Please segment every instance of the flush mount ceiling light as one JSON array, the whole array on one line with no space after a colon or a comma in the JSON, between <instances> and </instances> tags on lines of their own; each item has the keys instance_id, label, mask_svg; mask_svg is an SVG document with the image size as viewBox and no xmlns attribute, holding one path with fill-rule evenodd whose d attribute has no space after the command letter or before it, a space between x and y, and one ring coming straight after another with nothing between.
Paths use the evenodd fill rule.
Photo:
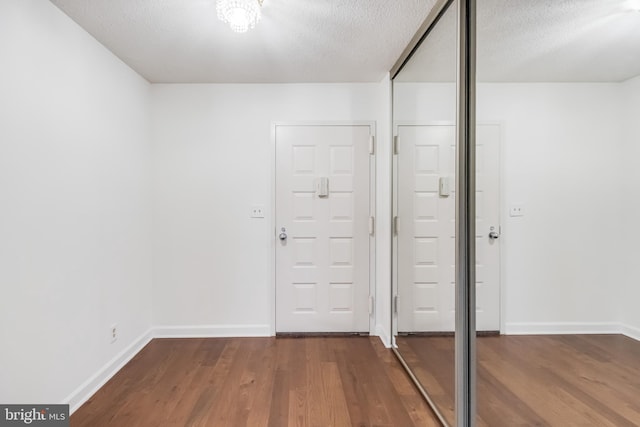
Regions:
<instances>
[{"instance_id":1,"label":"flush mount ceiling light","mask_svg":"<svg viewBox=\"0 0 640 427\"><path fill-rule=\"evenodd\" d=\"M234 32L241 33L247 32L249 29L253 29L260 20L261 16L261 8L264 0L217 0L216 6L218 18L229 25Z\"/></svg>"}]
</instances>

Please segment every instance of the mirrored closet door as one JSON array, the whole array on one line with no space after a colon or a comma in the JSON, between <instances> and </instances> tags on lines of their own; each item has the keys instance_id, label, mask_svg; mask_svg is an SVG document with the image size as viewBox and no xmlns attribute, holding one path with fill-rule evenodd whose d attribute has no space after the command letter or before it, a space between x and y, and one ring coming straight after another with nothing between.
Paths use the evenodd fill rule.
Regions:
<instances>
[{"instance_id":1,"label":"mirrored closet door","mask_svg":"<svg viewBox=\"0 0 640 427\"><path fill-rule=\"evenodd\" d=\"M632 0L477 0L477 62L475 208L476 369L477 425L496 427L520 425L561 426L640 426L640 310L636 307L640 297L640 226L640 119L640 4ZM455 346L456 118L457 2L450 2L429 26L425 36L393 80L394 179L393 293L395 350L445 425L456 425Z\"/></svg>"},{"instance_id":2,"label":"mirrored closet door","mask_svg":"<svg viewBox=\"0 0 640 427\"><path fill-rule=\"evenodd\" d=\"M394 328L396 350L409 367L442 419L452 423L454 418L455 375L454 346L455 316L455 248L456 146L457 2L449 2L438 16L425 37L393 80L393 103L394 161L393 167L394 237Z\"/></svg>"},{"instance_id":3,"label":"mirrored closet door","mask_svg":"<svg viewBox=\"0 0 640 427\"><path fill-rule=\"evenodd\" d=\"M502 316L499 336L477 337L477 426L539 425L544 426L640 426L640 342L638 309L628 302L639 298L637 250L640 184L639 168L640 138L640 3L624 0L539 0L533 1L477 0L477 99L478 145L484 124L495 126L499 149L501 184L497 191L502 232L499 239Z\"/></svg>"}]
</instances>

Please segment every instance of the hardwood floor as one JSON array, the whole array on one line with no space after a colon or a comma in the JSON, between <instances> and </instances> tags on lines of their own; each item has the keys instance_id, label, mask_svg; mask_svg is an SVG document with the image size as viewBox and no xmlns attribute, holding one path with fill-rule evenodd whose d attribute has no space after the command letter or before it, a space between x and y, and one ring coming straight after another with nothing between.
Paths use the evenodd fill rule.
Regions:
<instances>
[{"instance_id":1,"label":"hardwood floor","mask_svg":"<svg viewBox=\"0 0 640 427\"><path fill-rule=\"evenodd\" d=\"M269 426L329 426L333 427L364 426L440 426L390 350L384 348L377 337L319 338L156 339L149 344L85 404L71 416L71 426L113 426L122 427L145 426L210 426L214 427Z\"/></svg>"},{"instance_id":2,"label":"hardwood floor","mask_svg":"<svg viewBox=\"0 0 640 427\"><path fill-rule=\"evenodd\" d=\"M627 427L640 426L640 342L621 335L556 335L552 336L511 336L477 337L477 356L478 426L502 427L525 426L596 426ZM453 425L454 391L453 337L398 337L398 345L404 358L425 387L447 420Z\"/></svg>"}]
</instances>

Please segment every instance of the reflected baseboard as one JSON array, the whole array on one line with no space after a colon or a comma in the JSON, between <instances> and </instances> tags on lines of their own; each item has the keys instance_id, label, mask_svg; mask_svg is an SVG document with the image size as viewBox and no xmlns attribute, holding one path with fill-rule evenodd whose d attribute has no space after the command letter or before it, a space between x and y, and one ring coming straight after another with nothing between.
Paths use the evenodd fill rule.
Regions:
<instances>
[{"instance_id":1,"label":"reflected baseboard","mask_svg":"<svg viewBox=\"0 0 640 427\"><path fill-rule=\"evenodd\" d=\"M527 323L514 322L505 324L504 335L562 335L585 334L621 334L633 339L640 341L640 329L632 326L613 322L602 322L598 323L592 322L533 322Z\"/></svg>"},{"instance_id":2,"label":"reflected baseboard","mask_svg":"<svg viewBox=\"0 0 640 427\"><path fill-rule=\"evenodd\" d=\"M640 328L625 324L610 322L595 323L577 322L538 322L524 323L515 322L505 324L504 335L562 335L585 334L621 334L633 339L640 341ZM428 332L398 332L396 336L407 337L453 337L455 332L447 331L440 332L436 331ZM479 337L488 336L497 336L501 334L500 331L478 331L476 335Z\"/></svg>"}]
</instances>

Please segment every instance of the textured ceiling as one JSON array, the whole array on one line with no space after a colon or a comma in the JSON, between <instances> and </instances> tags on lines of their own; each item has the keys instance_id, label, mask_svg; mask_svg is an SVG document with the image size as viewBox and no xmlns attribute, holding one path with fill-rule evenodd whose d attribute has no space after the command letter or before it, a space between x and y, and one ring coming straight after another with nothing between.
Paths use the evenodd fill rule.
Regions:
<instances>
[{"instance_id":1,"label":"textured ceiling","mask_svg":"<svg viewBox=\"0 0 640 427\"><path fill-rule=\"evenodd\" d=\"M215 0L50 0L58 7L126 63L152 83L300 82L355 82L380 81L392 66L429 12L436 0L264 0L262 20L255 29L245 34L236 34L216 18Z\"/></svg>"},{"instance_id":2,"label":"textured ceiling","mask_svg":"<svg viewBox=\"0 0 640 427\"><path fill-rule=\"evenodd\" d=\"M391 67L432 7L436 0L265 0L262 20L255 29L245 34L235 34L216 17L215 0L50 0L126 63L150 81L159 83L296 82L340 82L379 81ZM478 0L478 77L480 81L511 82L542 81L622 81L640 74L640 12L632 11L632 6L640 4L640 0ZM453 81L455 77L455 10L450 10L398 77L404 81Z\"/></svg>"},{"instance_id":3,"label":"textured ceiling","mask_svg":"<svg viewBox=\"0 0 640 427\"><path fill-rule=\"evenodd\" d=\"M478 0L477 71L479 82L619 82L640 75L640 12L633 10L634 6L640 6L640 0ZM397 78L401 81L455 81L456 29L455 11L448 11Z\"/></svg>"}]
</instances>

